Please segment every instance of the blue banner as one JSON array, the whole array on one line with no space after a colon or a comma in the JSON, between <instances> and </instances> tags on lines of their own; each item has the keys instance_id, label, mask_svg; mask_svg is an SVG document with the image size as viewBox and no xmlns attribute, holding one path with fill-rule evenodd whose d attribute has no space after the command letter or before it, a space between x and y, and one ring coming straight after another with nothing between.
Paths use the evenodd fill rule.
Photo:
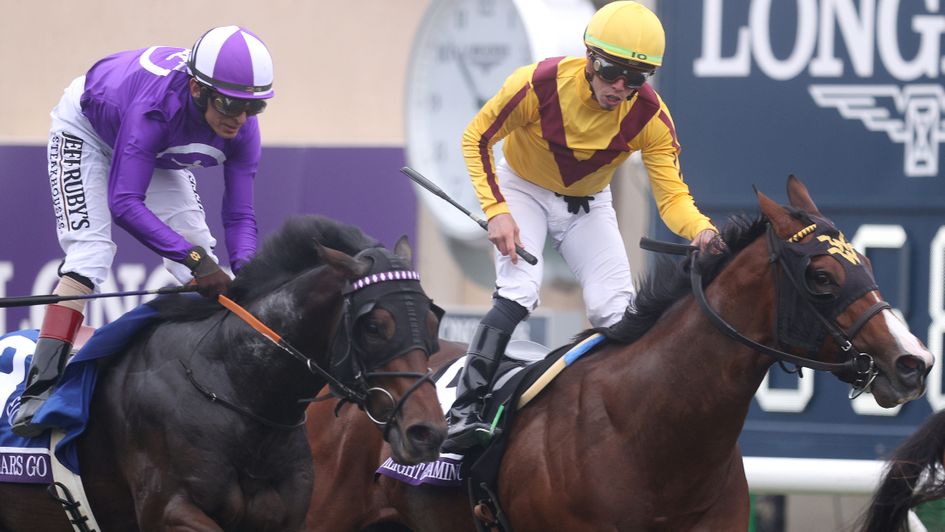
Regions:
<instances>
[{"instance_id":1,"label":"blue banner","mask_svg":"<svg viewBox=\"0 0 945 532\"><path fill-rule=\"evenodd\" d=\"M945 288L945 194L940 145L945 139L942 36L945 31L945 12L939 3L886 0L797 0L789 3L766 0L701 0L693 2L662 1L660 13L667 35L666 60L655 81L673 116L683 148L681 159L686 179L699 206L719 224L734 212L758 213L752 184L780 203L786 203L785 178L794 173L806 184L822 213L834 220L852 242L871 259L882 293L904 317L915 335L925 341L937 359L925 397L892 411L881 411L868 396L851 403L846 396L848 388L831 375L808 372L800 381L774 366L751 407L741 440L744 455L864 459L883 457L933 411L945 407L942 379L942 338L945 331ZM672 235L656 220L652 232L666 239Z\"/></svg>"}]
</instances>

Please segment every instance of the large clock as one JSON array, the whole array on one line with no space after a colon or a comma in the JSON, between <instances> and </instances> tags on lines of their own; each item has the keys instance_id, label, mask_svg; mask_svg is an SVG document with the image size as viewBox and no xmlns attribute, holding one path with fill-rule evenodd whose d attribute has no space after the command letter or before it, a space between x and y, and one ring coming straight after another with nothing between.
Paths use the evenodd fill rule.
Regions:
<instances>
[{"instance_id":1,"label":"large clock","mask_svg":"<svg viewBox=\"0 0 945 532\"><path fill-rule=\"evenodd\" d=\"M436 184L462 205L481 216L481 211L462 156L461 141L463 130L483 104L496 93L504 80L514 69L550 56L583 54L583 31L595 10L588 0L432 0L416 35L407 76L405 120L408 164ZM418 187L417 193L431 210L447 236L464 241L483 240L485 232L447 202ZM494 149L497 156L501 148L498 144Z\"/></svg>"}]
</instances>

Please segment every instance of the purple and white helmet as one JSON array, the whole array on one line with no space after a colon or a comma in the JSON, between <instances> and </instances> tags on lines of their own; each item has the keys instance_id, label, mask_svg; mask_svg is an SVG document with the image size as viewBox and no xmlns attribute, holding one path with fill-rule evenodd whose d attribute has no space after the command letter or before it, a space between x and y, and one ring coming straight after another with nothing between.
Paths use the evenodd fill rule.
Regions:
<instances>
[{"instance_id":1,"label":"purple and white helmet","mask_svg":"<svg viewBox=\"0 0 945 532\"><path fill-rule=\"evenodd\" d=\"M233 25L214 28L210 30L197 40L192 48L188 64L191 73L198 82L212 88L225 96L242 99L267 99L273 97L274 93L272 89L273 75L272 59L266 46L255 34L241 27Z\"/></svg>"}]
</instances>

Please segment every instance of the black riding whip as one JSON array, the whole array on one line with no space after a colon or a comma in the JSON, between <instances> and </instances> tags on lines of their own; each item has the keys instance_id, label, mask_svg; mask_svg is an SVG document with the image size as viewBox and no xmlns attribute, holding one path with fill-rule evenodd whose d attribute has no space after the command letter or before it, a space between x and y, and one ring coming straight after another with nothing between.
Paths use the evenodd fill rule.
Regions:
<instances>
[{"instance_id":1,"label":"black riding whip","mask_svg":"<svg viewBox=\"0 0 945 532\"><path fill-rule=\"evenodd\" d=\"M53 295L41 295L0 298L0 308L4 308L58 303L64 301L92 299L140 295L159 295L190 292L197 291L197 285L183 285L181 286L174 286L151 290L144 290L78 295L67 296Z\"/></svg>"},{"instance_id":2,"label":"black riding whip","mask_svg":"<svg viewBox=\"0 0 945 532\"><path fill-rule=\"evenodd\" d=\"M406 166L400 170L416 183L439 197L445 200L474 221L485 230L488 230L488 223L484 220L476 216L471 212L453 199L439 187L414 170ZM528 263L532 265L537 264L537 259L531 254L516 243L516 251L519 256Z\"/></svg>"}]
</instances>

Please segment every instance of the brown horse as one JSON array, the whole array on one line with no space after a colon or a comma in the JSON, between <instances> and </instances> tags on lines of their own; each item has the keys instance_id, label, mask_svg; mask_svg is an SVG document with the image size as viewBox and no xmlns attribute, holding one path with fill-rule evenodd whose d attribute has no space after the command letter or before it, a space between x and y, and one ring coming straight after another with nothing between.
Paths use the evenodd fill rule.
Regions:
<instances>
[{"instance_id":1,"label":"brown horse","mask_svg":"<svg viewBox=\"0 0 945 532\"><path fill-rule=\"evenodd\" d=\"M789 207L782 207L758 192L761 215L756 221L737 216L722 233L730 250L720 255L700 257L694 251L686 268L664 264L643 282L635 306L619 323L604 332L612 341L573 364L517 414L505 431L508 440L497 483L498 500L512 529L519 531L560 530L744 531L748 525L748 487L737 441L755 391L776 359L828 371L860 390L870 390L879 405L889 407L920 397L933 357L883 301L866 258L854 251L834 225L820 214L800 180L788 178ZM425 531L476 530L464 489L412 486L385 477L374 478L373 471L391 453L376 435L368 445L369 427L349 411L331 423L331 405L315 405L309 422L322 430L309 432L318 475L344 480L315 490L309 516L310 528L335 531L404 527ZM437 355L432 360L435 369L453 357Z\"/></svg>"},{"instance_id":2,"label":"brown horse","mask_svg":"<svg viewBox=\"0 0 945 532\"><path fill-rule=\"evenodd\" d=\"M931 416L910 436L893 451L862 524L862 532L908 532L908 522L911 509L925 502L945 499L945 424L945 411L939 411Z\"/></svg>"},{"instance_id":3,"label":"brown horse","mask_svg":"<svg viewBox=\"0 0 945 532\"><path fill-rule=\"evenodd\" d=\"M410 249L403 238L392 253L355 228L314 216L289 220L240 272L229 292L230 297L282 336L278 346L214 301L181 296L153 301L160 317L135 337L122 356L112 357L99 376L92 402L90 422L78 443L78 456L90 505L102 530L274 531L297 530L303 527L313 481L312 461L303 423L308 399L329 382L340 395L365 410L372 436L389 441L393 455L410 463L433 459L445 435L445 424L428 368L428 355L436 350L440 311L422 291L417 273L410 271ZM0 531L71 530L64 513L40 485L0 484Z\"/></svg>"}]
</instances>

